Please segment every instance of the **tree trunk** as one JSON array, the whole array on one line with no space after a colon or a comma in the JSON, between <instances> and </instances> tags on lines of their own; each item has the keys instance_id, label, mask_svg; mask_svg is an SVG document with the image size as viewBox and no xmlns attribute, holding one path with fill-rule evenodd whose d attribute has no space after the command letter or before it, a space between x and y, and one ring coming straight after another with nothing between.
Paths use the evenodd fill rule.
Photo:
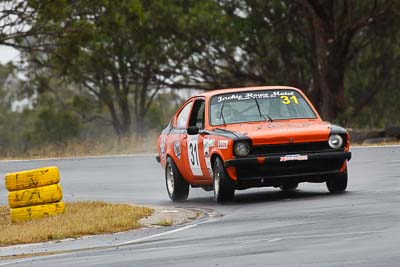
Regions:
<instances>
[{"instance_id":1,"label":"tree trunk","mask_svg":"<svg viewBox=\"0 0 400 267\"><path fill-rule=\"evenodd\" d=\"M135 85L134 99L135 107L135 132L140 136L144 135L145 131L144 126L145 117L147 113L150 104L152 100L151 98L149 99L148 95L149 85L152 77L151 64L147 63L144 69L142 83Z\"/></svg>"},{"instance_id":2,"label":"tree trunk","mask_svg":"<svg viewBox=\"0 0 400 267\"><path fill-rule=\"evenodd\" d=\"M324 120L334 120L338 118L338 115L343 113L345 103L344 86L344 80L346 68L351 60L359 53L359 49L365 48L365 42L357 47L350 48L355 35L369 25L382 19L392 6L395 1L383 1L379 4L377 0L366 6L362 14L356 14L357 6L356 1L312 0L297 0L305 9L308 14L312 36L311 40L305 40L311 42L313 58L313 83L311 93L311 97Z\"/></svg>"},{"instance_id":3,"label":"tree trunk","mask_svg":"<svg viewBox=\"0 0 400 267\"><path fill-rule=\"evenodd\" d=\"M313 33L313 38L312 43L314 57L312 98L323 119L330 121L336 119L342 111L344 107L344 76L349 45L352 37L350 34L344 36L337 28L337 23L332 15L321 16L321 14L312 9L311 16L311 26Z\"/></svg>"},{"instance_id":4,"label":"tree trunk","mask_svg":"<svg viewBox=\"0 0 400 267\"><path fill-rule=\"evenodd\" d=\"M110 115L113 128L115 132L119 138L131 135L131 121L130 116L129 105L128 101L120 101L116 103L113 100L112 94L107 87L101 87L100 93L98 96L101 102L103 102L106 106ZM117 111L116 105L117 103L119 108L120 112Z\"/></svg>"},{"instance_id":5,"label":"tree trunk","mask_svg":"<svg viewBox=\"0 0 400 267\"><path fill-rule=\"evenodd\" d=\"M138 115L140 116L136 116L135 127L135 131L139 136L143 136L145 133L144 124L145 116L143 115Z\"/></svg>"},{"instance_id":6,"label":"tree trunk","mask_svg":"<svg viewBox=\"0 0 400 267\"><path fill-rule=\"evenodd\" d=\"M121 127L121 132L123 136L128 136L132 134L132 128L131 130L132 123L129 105L127 98L129 98L126 96L120 96L124 99L122 99L118 102L121 115L121 122L122 120Z\"/></svg>"}]
</instances>

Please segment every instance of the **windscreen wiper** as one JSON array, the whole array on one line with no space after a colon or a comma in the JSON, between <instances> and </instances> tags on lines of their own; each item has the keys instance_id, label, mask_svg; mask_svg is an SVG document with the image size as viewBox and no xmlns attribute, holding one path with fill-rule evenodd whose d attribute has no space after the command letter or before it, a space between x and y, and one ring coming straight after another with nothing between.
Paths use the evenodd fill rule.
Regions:
<instances>
[{"instance_id":1,"label":"windscreen wiper","mask_svg":"<svg viewBox=\"0 0 400 267\"><path fill-rule=\"evenodd\" d=\"M220 112L220 116L218 117L222 118L224 125L226 125L226 124L223 114L223 110L225 102L223 102L221 108Z\"/></svg>"},{"instance_id":2,"label":"windscreen wiper","mask_svg":"<svg viewBox=\"0 0 400 267\"><path fill-rule=\"evenodd\" d=\"M267 120L268 119L264 116L267 116L269 121L273 122L271 121L273 121L271 117L265 112L263 111L262 113L261 110L262 110L257 99L258 98L254 98L255 101L257 106L258 112L259 110L260 117L263 117L266 122Z\"/></svg>"}]
</instances>

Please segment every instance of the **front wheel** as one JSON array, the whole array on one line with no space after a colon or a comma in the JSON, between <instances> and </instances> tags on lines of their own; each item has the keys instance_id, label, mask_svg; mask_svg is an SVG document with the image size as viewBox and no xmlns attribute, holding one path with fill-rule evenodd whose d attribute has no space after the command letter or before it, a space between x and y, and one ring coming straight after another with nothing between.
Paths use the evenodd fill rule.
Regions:
<instances>
[{"instance_id":1,"label":"front wheel","mask_svg":"<svg viewBox=\"0 0 400 267\"><path fill-rule=\"evenodd\" d=\"M166 164L165 175L167 191L169 196L172 201L179 201L186 200L188 196L189 192L189 185L183 178L179 172L175 164L171 158L168 158Z\"/></svg>"},{"instance_id":2,"label":"front wheel","mask_svg":"<svg viewBox=\"0 0 400 267\"><path fill-rule=\"evenodd\" d=\"M219 203L228 202L232 201L234 198L235 185L226 172L226 171L220 158L217 158L214 164L214 177L213 181L214 189L214 196L215 200Z\"/></svg>"},{"instance_id":3,"label":"front wheel","mask_svg":"<svg viewBox=\"0 0 400 267\"><path fill-rule=\"evenodd\" d=\"M348 178L347 171L346 171L343 173L335 174L330 176L326 182L327 187L330 193L339 193L345 191L347 187Z\"/></svg>"}]
</instances>

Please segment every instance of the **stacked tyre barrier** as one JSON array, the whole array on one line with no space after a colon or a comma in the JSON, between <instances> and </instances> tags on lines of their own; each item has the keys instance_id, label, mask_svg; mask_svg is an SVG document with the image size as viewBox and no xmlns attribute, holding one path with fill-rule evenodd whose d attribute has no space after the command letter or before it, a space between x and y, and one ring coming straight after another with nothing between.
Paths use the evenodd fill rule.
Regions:
<instances>
[{"instance_id":1,"label":"stacked tyre barrier","mask_svg":"<svg viewBox=\"0 0 400 267\"><path fill-rule=\"evenodd\" d=\"M5 182L8 192L8 200L10 208L10 216L12 222L22 221L45 217L62 213L64 212L64 204L62 201L62 189L59 183L60 179L58 168L54 166L50 167L5 174Z\"/></svg>"}]
</instances>

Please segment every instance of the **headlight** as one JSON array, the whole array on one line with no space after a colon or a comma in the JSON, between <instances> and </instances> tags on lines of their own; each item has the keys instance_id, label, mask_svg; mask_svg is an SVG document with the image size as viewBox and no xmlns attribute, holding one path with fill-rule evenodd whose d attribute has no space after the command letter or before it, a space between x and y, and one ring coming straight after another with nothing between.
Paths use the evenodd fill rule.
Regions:
<instances>
[{"instance_id":1,"label":"headlight","mask_svg":"<svg viewBox=\"0 0 400 267\"><path fill-rule=\"evenodd\" d=\"M249 144L246 142L236 142L234 146L234 151L237 156L242 156L240 157L247 156L249 154L250 150Z\"/></svg>"},{"instance_id":2,"label":"headlight","mask_svg":"<svg viewBox=\"0 0 400 267\"><path fill-rule=\"evenodd\" d=\"M342 147L343 143L343 139L342 136L341 136L337 134L334 134L330 136L328 142L330 147L334 149L338 149L338 148Z\"/></svg>"}]
</instances>

